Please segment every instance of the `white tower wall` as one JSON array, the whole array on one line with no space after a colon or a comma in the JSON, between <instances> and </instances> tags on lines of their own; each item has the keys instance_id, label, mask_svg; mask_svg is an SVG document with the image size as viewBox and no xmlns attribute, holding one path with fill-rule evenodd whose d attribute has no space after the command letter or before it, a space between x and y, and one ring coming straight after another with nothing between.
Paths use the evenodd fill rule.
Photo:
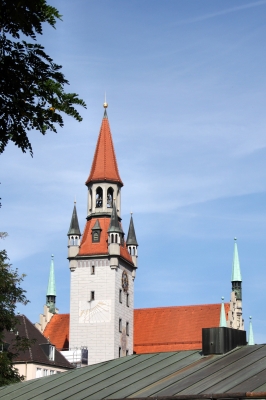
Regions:
<instances>
[{"instance_id":1,"label":"white tower wall","mask_svg":"<svg viewBox=\"0 0 266 400\"><path fill-rule=\"evenodd\" d=\"M88 347L88 364L92 364L112 359L119 357L119 347L121 348L120 355L133 354L133 325L134 283L132 275L132 269L125 264L127 263L119 262L118 268L110 268L110 264L107 258L99 259L78 260L76 269L72 268L71 277L70 320L70 350L77 348ZM127 293L123 291L122 286L122 274L125 269L127 272L129 285ZM121 332L119 332L119 318L122 321ZM91 292L94 292L94 300L91 299ZM129 333L127 336L126 327L127 321ZM129 295L129 304L127 307L127 294ZM93 265L95 273L92 275ZM122 303L119 301L122 294ZM120 289L122 292L120 296Z\"/></svg>"}]
</instances>

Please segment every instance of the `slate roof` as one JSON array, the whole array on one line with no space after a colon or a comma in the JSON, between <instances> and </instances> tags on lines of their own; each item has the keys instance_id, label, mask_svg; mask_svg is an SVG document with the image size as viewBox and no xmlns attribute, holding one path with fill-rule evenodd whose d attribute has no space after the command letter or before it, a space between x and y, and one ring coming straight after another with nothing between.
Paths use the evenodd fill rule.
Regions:
<instances>
[{"instance_id":1,"label":"slate roof","mask_svg":"<svg viewBox=\"0 0 266 400\"><path fill-rule=\"evenodd\" d=\"M111 132L108 119L106 113L105 113L100 130L97 143L93 161L91 168L90 174L86 182L87 186L90 182L107 181L118 183L123 187L123 183L120 177L113 143L112 138Z\"/></svg>"},{"instance_id":2,"label":"slate roof","mask_svg":"<svg viewBox=\"0 0 266 400\"><path fill-rule=\"evenodd\" d=\"M15 363L22 363L26 362L31 363L38 363L52 366L56 367L60 367L69 369L73 369L73 367L63 356L59 351L55 350L55 360L53 361L49 360L42 349L41 344L49 343L48 339L42 335L42 334L31 322L24 314L17 316L19 323L13 332L6 331L4 340L11 345L15 335L18 331L20 337L25 337L29 339L36 339L36 342L27 350L19 352L15 360L14 359ZM10 346L9 350L12 351Z\"/></svg>"},{"instance_id":3,"label":"slate roof","mask_svg":"<svg viewBox=\"0 0 266 400\"><path fill-rule=\"evenodd\" d=\"M134 309L134 350L137 354L181 350L202 349L202 328L215 327L219 327L220 309L222 304L210 304L206 305L182 306L139 309ZM51 342L59 349L66 348L66 344L65 340L69 338L69 314L55 314L45 328L44 335L50 338ZM229 310L229 303L225 303L225 308L227 314Z\"/></svg>"},{"instance_id":4,"label":"slate roof","mask_svg":"<svg viewBox=\"0 0 266 400\"><path fill-rule=\"evenodd\" d=\"M195 395L209 394L208 398L215 398L214 394L233 393L262 392L266 390L266 345L255 345L237 348L224 355L218 355L202 356L199 351L188 351L146 354L129 356L101 363L64 373L22 383L14 384L0 389L0 397L13 400L48 399L58 400L101 399L145 398L152 397L158 399L168 396Z\"/></svg>"},{"instance_id":5,"label":"slate roof","mask_svg":"<svg viewBox=\"0 0 266 400\"><path fill-rule=\"evenodd\" d=\"M102 229L100 237L100 241L96 243L92 241L92 230L97 220L96 216L87 221L82 239L78 256L97 255L108 255L108 230L110 223L110 217L103 217L98 220ZM124 245L120 245L120 256L134 266L131 255L128 252L126 245L126 241L124 241Z\"/></svg>"}]
</instances>

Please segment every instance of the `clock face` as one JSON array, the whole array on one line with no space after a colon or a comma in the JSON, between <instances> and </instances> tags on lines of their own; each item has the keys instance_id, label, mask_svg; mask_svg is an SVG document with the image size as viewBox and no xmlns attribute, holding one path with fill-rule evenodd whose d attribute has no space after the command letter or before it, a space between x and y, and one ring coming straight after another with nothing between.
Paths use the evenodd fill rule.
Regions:
<instances>
[{"instance_id":1,"label":"clock face","mask_svg":"<svg viewBox=\"0 0 266 400\"><path fill-rule=\"evenodd\" d=\"M128 290L129 285L127 272L124 270L122 274L122 287L124 292L127 292Z\"/></svg>"}]
</instances>

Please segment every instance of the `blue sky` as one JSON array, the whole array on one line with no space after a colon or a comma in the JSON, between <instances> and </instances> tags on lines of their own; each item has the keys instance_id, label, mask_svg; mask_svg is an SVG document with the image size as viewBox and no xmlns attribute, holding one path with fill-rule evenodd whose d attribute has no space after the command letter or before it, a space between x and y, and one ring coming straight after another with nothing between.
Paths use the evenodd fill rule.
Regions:
<instances>
[{"instance_id":1,"label":"blue sky","mask_svg":"<svg viewBox=\"0 0 266 400\"><path fill-rule=\"evenodd\" d=\"M38 39L57 63L63 66L63 71L70 83L68 90L79 94L87 103L87 110L80 110L84 121L80 123L66 117L64 128L42 137L40 133L29 133L35 155L33 159L10 144L0 158L1 230L10 234L1 244L7 251L14 268L27 275L23 284L31 304L19 307L33 322L37 321L45 300L51 253L55 256L57 303L61 313L69 312L69 271L67 257L67 236L75 195L81 230L85 225L87 193L85 182L89 174L103 113L102 103L107 92L108 112L120 173L125 186L122 191L122 213L124 230L127 234L130 214L132 209L139 246L139 266L135 283L135 308L220 302L221 295L230 300L233 239L237 237L243 283L243 310L246 328L252 314L255 343L266 343L265 289L266 267L266 76L265 72L266 50L266 1L156 1L64 1L54 0L49 2L63 14L63 22L58 21L56 30L46 26L43 36Z\"/></svg>"}]
</instances>

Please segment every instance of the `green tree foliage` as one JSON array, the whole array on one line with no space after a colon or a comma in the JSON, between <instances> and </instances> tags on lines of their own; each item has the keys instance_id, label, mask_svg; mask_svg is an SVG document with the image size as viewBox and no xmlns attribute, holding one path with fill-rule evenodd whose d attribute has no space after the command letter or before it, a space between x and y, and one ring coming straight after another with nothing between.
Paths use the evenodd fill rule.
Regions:
<instances>
[{"instance_id":1,"label":"green tree foliage","mask_svg":"<svg viewBox=\"0 0 266 400\"><path fill-rule=\"evenodd\" d=\"M46 22L55 28L56 20L61 18L57 9L46 4L46 0L0 0L0 79L1 83L0 98L0 153L3 152L8 142L12 141L24 152L29 151L33 155L32 147L27 135L27 131L34 130L40 131L44 135L49 130L56 132L56 125L63 126L62 112L73 117L78 121L83 120L73 105L80 105L86 108L85 102L77 97L77 93L65 93L65 85L69 83L61 71L61 66L54 63L52 59L44 52L44 47L36 43L36 34L42 34L42 24ZM21 39L31 39L30 43Z\"/></svg>"},{"instance_id":2,"label":"green tree foliage","mask_svg":"<svg viewBox=\"0 0 266 400\"><path fill-rule=\"evenodd\" d=\"M12 366L14 360L19 352L29 348L32 342L25 337L23 337L14 334L14 338L12 343L5 343L5 331L16 331L18 323L15 313L16 304L21 303L25 305L28 301L25 295L25 290L22 289L20 285L21 281L23 281L24 275L19 276L18 271L12 269L5 250L1 250L0 253L0 386L2 386L23 380L23 376L20 376L18 370ZM4 233L0 233L0 238L3 238L7 235Z\"/></svg>"}]
</instances>

